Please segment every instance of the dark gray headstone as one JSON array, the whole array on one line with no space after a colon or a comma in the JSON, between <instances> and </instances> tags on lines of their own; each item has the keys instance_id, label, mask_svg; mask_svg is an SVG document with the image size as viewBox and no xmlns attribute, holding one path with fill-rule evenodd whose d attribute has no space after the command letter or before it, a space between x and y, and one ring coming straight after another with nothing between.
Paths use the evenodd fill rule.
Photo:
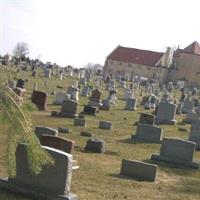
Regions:
<instances>
[{"instance_id":1,"label":"dark gray headstone","mask_svg":"<svg viewBox=\"0 0 200 200\"><path fill-rule=\"evenodd\" d=\"M92 107L92 106L85 105L84 108L83 113L89 115L94 115L95 117L96 113L96 109L97 111L96 107Z\"/></svg>"},{"instance_id":2,"label":"dark gray headstone","mask_svg":"<svg viewBox=\"0 0 200 200\"><path fill-rule=\"evenodd\" d=\"M133 178L140 181L151 181L151 182L155 181L157 170L157 165L151 164L144 162L132 160L128 160L124 159L122 161L120 174L123 175Z\"/></svg>"},{"instance_id":3,"label":"dark gray headstone","mask_svg":"<svg viewBox=\"0 0 200 200\"><path fill-rule=\"evenodd\" d=\"M107 121L100 121L99 124L99 128L103 129L107 129L110 130L114 127L112 127L112 123Z\"/></svg>"},{"instance_id":4,"label":"dark gray headstone","mask_svg":"<svg viewBox=\"0 0 200 200\"><path fill-rule=\"evenodd\" d=\"M200 119L192 121L191 129L189 137L189 141L195 142L196 144L196 149L199 150L200 150Z\"/></svg>"},{"instance_id":5,"label":"dark gray headstone","mask_svg":"<svg viewBox=\"0 0 200 200\"><path fill-rule=\"evenodd\" d=\"M38 126L36 126L35 131L36 136L39 138L44 134L48 135L57 136L58 134L58 130L48 127Z\"/></svg>"},{"instance_id":6,"label":"dark gray headstone","mask_svg":"<svg viewBox=\"0 0 200 200\"><path fill-rule=\"evenodd\" d=\"M63 117L68 117L73 118L77 116L78 102L74 100L70 99L66 99L68 100L64 100L61 108L61 112L58 114Z\"/></svg>"},{"instance_id":7,"label":"dark gray headstone","mask_svg":"<svg viewBox=\"0 0 200 200\"><path fill-rule=\"evenodd\" d=\"M85 151L89 151L99 153L105 153L106 149L105 145L105 141L100 139L94 139L90 138L87 142L86 146L85 147Z\"/></svg>"},{"instance_id":8,"label":"dark gray headstone","mask_svg":"<svg viewBox=\"0 0 200 200\"><path fill-rule=\"evenodd\" d=\"M81 126L85 127L86 125L86 119L82 118L75 118L74 121L74 126Z\"/></svg>"},{"instance_id":9,"label":"dark gray headstone","mask_svg":"<svg viewBox=\"0 0 200 200\"><path fill-rule=\"evenodd\" d=\"M128 110L134 110L135 112L136 108L136 104L137 100L133 98L127 98L126 105L125 109Z\"/></svg>"}]
</instances>

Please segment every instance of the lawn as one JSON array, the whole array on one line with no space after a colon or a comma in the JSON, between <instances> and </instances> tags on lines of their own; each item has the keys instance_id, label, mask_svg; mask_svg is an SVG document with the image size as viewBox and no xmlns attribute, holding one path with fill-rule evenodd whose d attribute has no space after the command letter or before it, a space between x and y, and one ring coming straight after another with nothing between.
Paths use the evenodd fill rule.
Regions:
<instances>
[{"instance_id":1,"label":"lawn","mask_svg":"<svg viewBox=\"0 0 200 200\"><path fill-rule=\"evenodd\" d=\"M66 91L68 86L76 81L76 78L68 78L62 81L57 78L48 79L43 77L41 70L38 77L31 77L31 72L23 72L15 73L16 78L23 77L28 79L26 86L27 91L23 101L29 101L33 88L34 81L38 83L38 89L49 93L48 102L48 111L33 111L32 116L33 128L38 125L48 126L53 128L64 127L70 128L73 132L59 135L75 141L75 146L74 157L78 162L80 169L74 171L72 177L71 192L77 194L80 200L133 200L139 200L143 199L148 200L170 200L174 199L187 200L200 200L200 170L195 170L166 165L162 164L158 164L158 173L155 183L144 182L140 182L127 178L122 178L119 174L122 159L131 159L143 161L148 161L152 153L159 152L160 145L156 144L134 143L130 141L131 135L135 132L136 126L133 125L138 119L140 112L146 112L140 105L140 91L135 92L138 96L137 111L127 111L123 110L126 102L122 100L123 94L123 90L118 88L118 100L116 105L112 105L110 111L100 111L96 117L92 116L86 116L87 122L87 126L83 128L73 126L73 119L50 117L51 110L59 110L60 106L51 105L56 96L50 94L54 91ZM106 141L106 154L86 153L83 151L88 138L80 136L81 130L87 130L94 134L94 137L102 139ZM164 133L164 137L181 138L188 139L190 125L180 123L185 116L175 116L178 121L178 125L171 126L163 125ZM0 199L5 200L29 200L26 198L10 194L0 191ZM98 127L99 120L108 120L113 122L113 130L100 130ZM79 107L79 112L83 111L83 106L87 103L88 98L80 96ZM3 153L2 152L0 166L0 177L7 176L6 170L2 161ZM105 89L105 83L100 87L103 92L103 97L107 97L108 93ZM188 128L188 132L182 132L178 131L178 127ZM200 160L200 152L195 152L195 159ZM5 148L6 144L0 143L0 147L1 153ZM48 82L48 87L45 88L44 80ZM63 87L63 89L57 89L58 85Z\"/></svg>"}]
</instances>

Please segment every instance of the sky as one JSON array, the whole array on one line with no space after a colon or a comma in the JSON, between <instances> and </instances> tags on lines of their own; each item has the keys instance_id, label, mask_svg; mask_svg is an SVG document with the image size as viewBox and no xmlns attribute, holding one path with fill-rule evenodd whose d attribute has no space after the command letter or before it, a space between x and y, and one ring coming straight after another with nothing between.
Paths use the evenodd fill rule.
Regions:
<instances>
[{"instance_id":1,"label":"sky","mask_svg":"<svg viewBox=\"0 0 200 200\"><path fill-rule=\"evenodd\" d=\"M200 4L200 0L0 0L0 54L11 53L17 42L27 42L30 51L29 56L32 58L39 58L45 62L48 61L64 66L71 65L77 67L83 67L88 63L99 63L103 65L107 56L119 45L129 47L164 52L168 46L173 48L177 47L184 48L194 41L200 42L199 10Z\"/></svg>"}]
</instances>

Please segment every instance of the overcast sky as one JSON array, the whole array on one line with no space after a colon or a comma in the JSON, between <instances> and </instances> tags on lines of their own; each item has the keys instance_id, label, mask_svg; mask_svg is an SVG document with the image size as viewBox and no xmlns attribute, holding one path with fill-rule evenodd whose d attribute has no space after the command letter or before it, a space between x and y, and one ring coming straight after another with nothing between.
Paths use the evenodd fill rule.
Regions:
<instances>
[{"instance_id":1,"label":"overcast sky","mask_svg":"<svg viewBox=\"0 0 200 200\"><path fill-rule=\"evenodd\" d=\"M1 46L1 52L6 53L12 51L17 42L24 42L28 43L30 50L30 57L35 58L39 57L44 61L52 61L64 66L69 64L78 67L82 67L89 62L104 64L105 58L117 45L163 52L167 46L179 46L183 48L194 41L200 41L200 28L199 24L200 0L25 0L21 1L15 0L0 0Z\"/></svg>"}]
</instances>

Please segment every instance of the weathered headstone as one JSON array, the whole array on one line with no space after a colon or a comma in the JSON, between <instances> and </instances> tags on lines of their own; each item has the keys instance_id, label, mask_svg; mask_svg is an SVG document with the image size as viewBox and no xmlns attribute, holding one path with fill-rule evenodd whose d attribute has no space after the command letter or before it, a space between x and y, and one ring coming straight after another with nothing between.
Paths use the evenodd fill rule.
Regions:
<instances>
[{"instance_id":1,"label":"weathered headstone","mask_svg":"<svg viewBox=\"0 0 200 200\"><path fill-rule=\"evenodd\" d=\"M161 102L159 105L156 117L156 124L169 124L173 125L176 124L175 116L176 110L176 105L171 103L165 102Z\"/></svg>"},{"instance_id":2,"label":"weathered headstone","mask_svg":"<svg viewBox=\"0 0 200 200\"><path fill-rule=\"evenodd\" d=\"M42 135L45 135L43 134L48 135L57 136L58 134L58 130L48 127L38 126L35 127L35 132L36 136L40 139Z\"/></svg>"},{"instance_id":3,"label":"weathered headstone","mask_svg":"<svg viewBox=\"0 0 200 200\"><path fill-rule=\"evenodd\" d=\"M199 168L199 164L193 161L194 151L195 153L196 144L193 142L188 141L180 139L164 138L163 137L162 146L161 144L160 154L152 154L151 159L152 160L160 162L163 162L170 163L186 167L189 167L197 169Z\"/></svg>"},{"instance_id":4,"label":"weathered headstone","mask_svg":"<svg viewBox=\"0 0 200 200\"><path fill-rule=\"evenodd\" d=\"M92 107L92 106L85 105L84 108L83 113L89 115L94 115L95 117L96 113L96 109L97 111L96 107Z\"/></svg>"},{"instance_id":5,"label":"weathered headstone","mask_svg":"<svg viewBox=\"0 0 200 200\"><path fill-rule=\"evenodd\" d=\"M106 149L106 145L105 141L100 139L96 139L90 138L87 142L86 146L85 147L85 151L89 151L99 153L105 153Z\"/></svg>"},{"instance_id":6,"label":"weathered headstone","mask_svg":"<svg viewBox=\"0 0 200 200\"><path fill-rule=\"evenodd\" d=\"M105 121L100 121L99 124L99 128L104 129L106 129L111 130L113 127L111 122Z\"/></svg>"},{"instance_id":7,"label":"weathered headstone","mask_svg":"<svg viewBox=\"0 0 200 200\"><path fill-rule=\"evenodd\" d=\"M155 121L155 119L154 115L147 113L141 113L139 119L138 123L145 124L154 125Z\"/></svg>"},{"instance_id":8,"label":"weathered headstone","mask_svg":"<svg viewBox=\"0 0 200 200\"><path fill-rule=\"evenodd\" d=\"M43 150L47 151L54 160L55 164L50 166L44 166L41 173L36 175L32 173L29 167L27 148L28 146L25 144L20 144L17 149L16 154L16 178L10 178L7 180L0 179L0 187L8 190L17 193L36 199L56 200L60 199L67 200L77 200L77 195L70 193L70 189L72 174L73 160L73 156L64 152L48 147L42 146Z\"/></svg>"},{"instance_id":9,"label":"weathered headstone","mask_svg":"<svg viewBox=\"0 0 200 200\"><path fill-rule=\"evenodd\" d=\"M80 135L86 137L92 137L93 136L92 133L84 131L81 131Z\"/></svg>"},{"instance_id":10,"label":"weathered headstone","mask_svg":"<svg viewBox=\"0 0 200 200\"><path fill-rule=\"evenodd\" d=\"M191 110L187 112L186 119L183 121L187 123L192 123L192 121L196 120L200 117L199 116L195 111Z\"/></svg>"},{"instance_id":11,"label":"weathered headstone","mask_svg":"<svg viewBox=\"0 0 200 200\"><path fill-rule=\"evenodd\" d=\"M61 108L61 113L60 111L59 116L64 117L66 117L73 118L77 116L78 102L74 100L70 99L66 99L68 100L64 100Z\"/></svg>"},{"instance_id":12,"label":"weathered headstone","mask_svg":"<svg viewBox=\"0 0 200 200\"><path fill-rule=\"evenodd\" d=\"M85 127L86 125L86 119L82 118L78 118L80 117L74 119L74 126L81 126Z\"/></svg>"},{"instance_id":13,"label":"weathered headstone","mask_svg":"<svg viewBox=\"0 0 200 200\"><path fill-rule=\"evenodd\" d=\"M64 151L66 153L72 154L74 149L74 146L75 142L61 137L49 135L42 135L40 139L40 141L41 145L50 147L54 148L58 150Z\"/></svg>"},{"instance_id":14,"label":"weathered headstone","mask_svg":"<svg viewBox=\"0 0 200 200\"><path fill-rule=\"evenodd\" d=\"M161 143L162 141L162 139L163 129L158 127L147 124L138 124L136 131L136 134L134 135L132 135L132 139L136 140L137 142L137 140L145 142L154 143Z\"/></svg>"},{"instance_id":15,"label":"weathered headstone","mask_svg":"<svg viewBox=\"0 0 200 200\"><path fill-rule=\"evenodd\" d=\"M47 110L47 99L48 93L47 93L40 91L33 91L32 98L32 103L36 104L36 106L37 106L39 110Z\"/></svg>"},{"instance_id":16,"label":"weathered headstone","mask_svg":"<svg viewBox=\"0 0 200 200\"><path fill-rule=\"evenodd\" d=\"M86 97L89 96L90 92L90 88L88 86L84 86L82 91L81 95Z\"/></svg>"},{"instance_id":17,"label":"weathered headstone","mask_svg":"<svg viewBox=\"0 0 200 200\"><path fill-rule=\"evenodd\" d=\"M184 102L183 104L182 111L183 114L187 114L189 111L193 110L193 103L188 97Z\"/></svg>"},{"instance_id":18,"label":"weathered headstone","mask_svg":"<svg viewBox=\"0 0 200 200\"><path fill-rule=\"evenodd\" d=\"M157 165L151 164L144 162L133 160L129 160L123 159L122 161L120 174L126 176L133 178L140 181L148 181L152 182L155 181L156 177L157 169Z\"/></svg>"},{"instance_id":19,"label":"weathered headstone","mask_svg":"<svg viewBox=\"0 0 200 200\"><path fill-rule=\"evenodd\" d=\"M98 108L101 110L110 110L110 100L106 99L103 99L102 101L102 105Z\"/></svg>"},{"instance_id":20,"label":"weathered headstone","mask_svg":"<svg viewBox=\"0 0 200 200\"><path fill-rule=\"evenodd\" d=\"M131 110L135 111L136 109L136 104L137 100L133 98L127 98L127 100L125 110Z\"/></svg>"},{"instance_id":21,"label":"weathered headstone","mask_svg":"<svg viewBox=\"0 0 200 200\"><path fill-rule=\"evenodd\" d=\"M196 149L199 150L200 150L200 119L196 119L198 120L194 120L192 121L191 130L189 136L189 141L195 142L196 144Z\"/></svg>"}]
</instances>

